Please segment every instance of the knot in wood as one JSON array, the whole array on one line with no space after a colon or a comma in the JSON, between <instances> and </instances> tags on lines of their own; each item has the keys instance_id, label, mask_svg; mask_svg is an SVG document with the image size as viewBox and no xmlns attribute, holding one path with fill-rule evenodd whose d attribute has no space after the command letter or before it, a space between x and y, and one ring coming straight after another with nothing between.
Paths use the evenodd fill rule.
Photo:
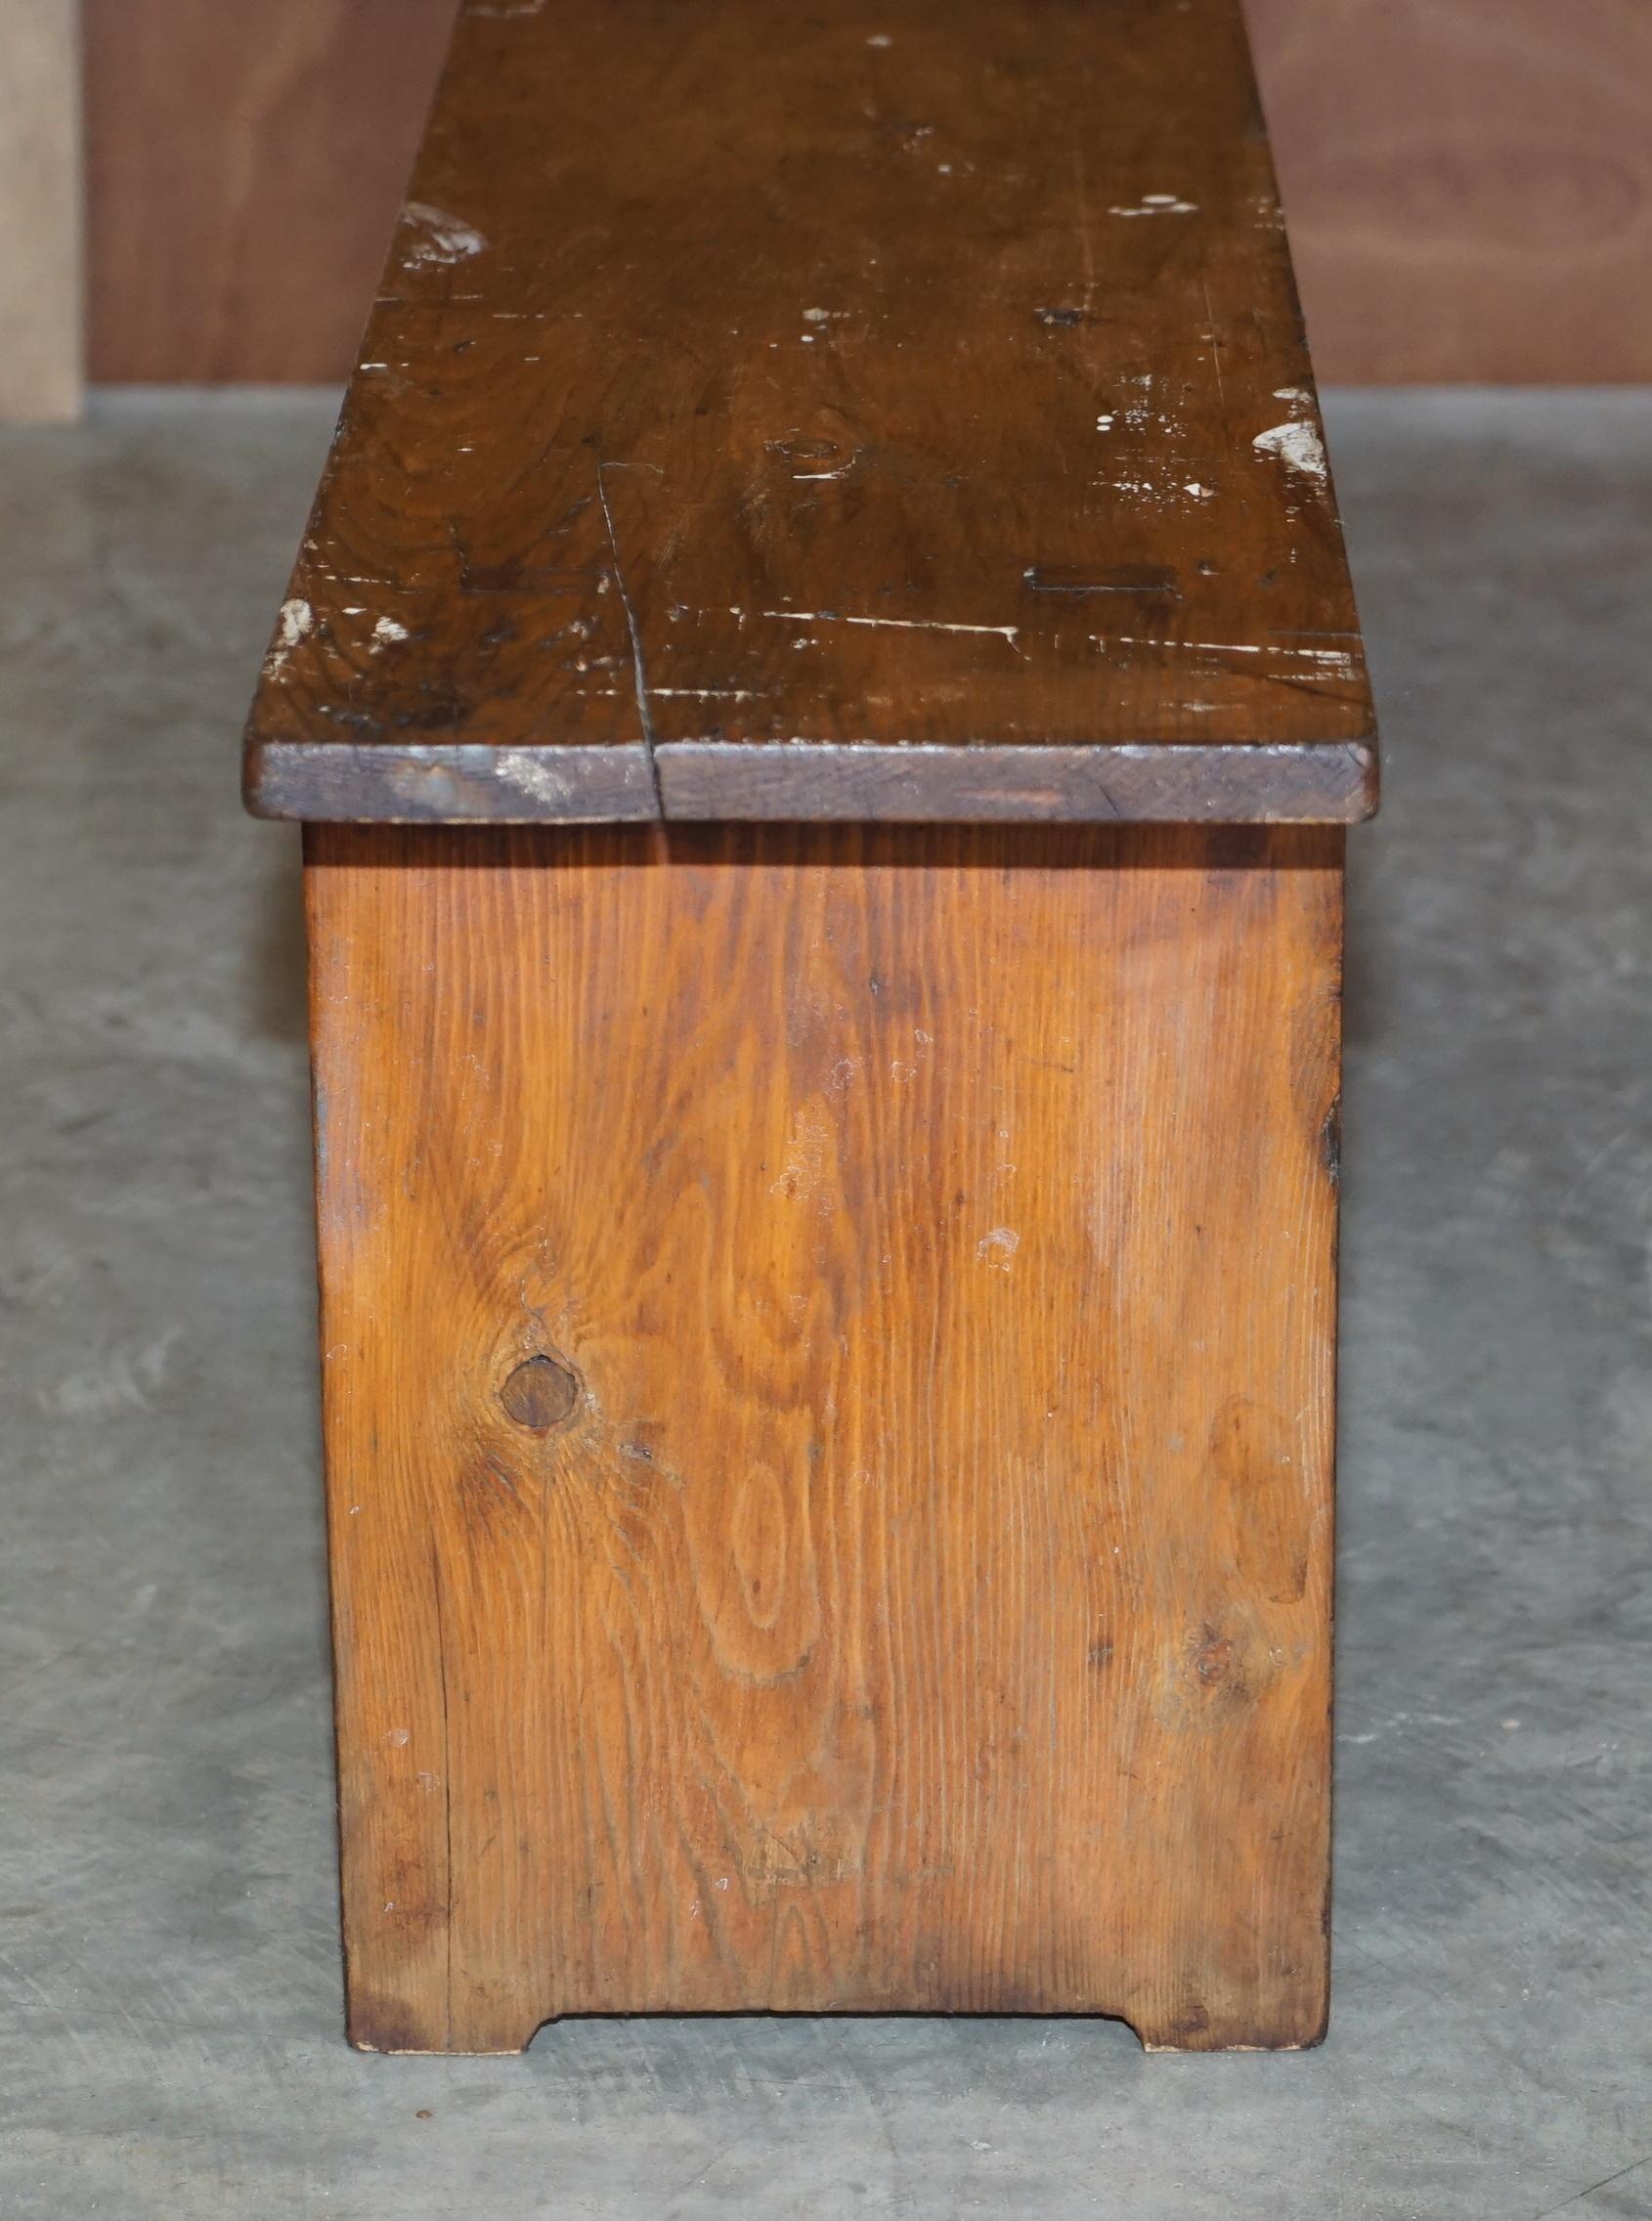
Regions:
<instances>
[{"instance_id":1,"label":"knot in wood","mask_svg":"<svg viewBox=\"0 0 1652 2221\"><path fill-rule=\"evenodd\" d=\"M573 1414L583 1389L579 1375L567 1362L555 1356L537 1355L518 1365L506 1379L500 1391L500 1400L511 1420L535 1433L547 1433L564 1422Z\"/></svg>"}]
</instances>

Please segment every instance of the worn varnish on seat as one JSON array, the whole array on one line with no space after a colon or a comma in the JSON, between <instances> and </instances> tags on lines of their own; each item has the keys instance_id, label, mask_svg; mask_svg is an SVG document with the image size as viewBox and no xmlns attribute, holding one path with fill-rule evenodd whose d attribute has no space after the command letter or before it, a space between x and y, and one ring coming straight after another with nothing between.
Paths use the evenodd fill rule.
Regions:
<instances>
[{"instance_id":1,"label":"worn varnish on seat","mask_svg":"<svg viewBox=\"0 0 1652 2221\"><path fill-rule=\"evenodd\" d=\"M1373 800L1371 705L1238 0L892 0L875 7L481 0L467 9L254 710L246 767L252 806L307 825L325 1403L351 2037L378 2050L515 2050L558 2013L707 2010L1099 2012L1124 2016L1152 2049L1312 2044L1326 2016L1330 1540L1343 827Z\"/></svg>"},{"instance_id":2,"label":"worn varnish on seat","mask_svg":"<svg viewBox=\"0 0 1652 2221\"><path fill-rule=\"evenodd\" d=\"M1306 350L1237 0L894 0L891 7L548 3L466 8L252 719L246 779L255 811L309 819L529 821L845 817L1349 821L1373 799L1372 717Z\"/></svg>"}]
</instances>

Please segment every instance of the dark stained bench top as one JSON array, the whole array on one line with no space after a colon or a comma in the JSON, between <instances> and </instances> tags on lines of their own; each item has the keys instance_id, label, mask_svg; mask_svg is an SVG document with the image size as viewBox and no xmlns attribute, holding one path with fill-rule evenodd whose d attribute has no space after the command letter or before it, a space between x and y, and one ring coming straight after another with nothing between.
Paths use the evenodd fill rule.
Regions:
<instances>
[{"instance_id":1,"label":"dark stained bench top","mask_svg":"<svg viewBox=\"0 0 1652 2221\"><path fill-rule=\"evenodd\" d=\"M469 0L250 719L246 772L250 807L279 818L413 821L767 818L1357 820L1374 806L1374 722L1311 373L1238 0Z\"/></svg>"}]
</instances>

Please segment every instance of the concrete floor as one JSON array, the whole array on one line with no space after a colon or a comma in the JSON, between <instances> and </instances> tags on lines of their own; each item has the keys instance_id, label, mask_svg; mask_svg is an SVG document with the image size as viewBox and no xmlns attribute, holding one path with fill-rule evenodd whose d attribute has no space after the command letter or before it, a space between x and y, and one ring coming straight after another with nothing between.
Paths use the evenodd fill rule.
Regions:
<instances>
[{"instance_id":1,"label":"concrete floor","mask_svg":"<svg viewBox=\"0 0 1652 2221\"><path fill-rule=\"evenodd\" d=\"M361 2058L342 2040L313 1358L296 839L237 812L237 734L330 420L325 398L108 399L87 430L0 441L0 784L6 826L0 908L0 2214L168 2221L567 2216L1121 2216L1133 2221L1530 2221L1652 2215L1652 1994L1648 1970L1652 1140L1651 395L1339 398L1332 437L1387 727L1388 809L1357 842L1350 1000L1336 1984L1330 2040L1311 2056L1147 2059L1120 2025L1041 2021L589 2022L548 2027L520 2061Z\"/></svg>"}]
</instances>

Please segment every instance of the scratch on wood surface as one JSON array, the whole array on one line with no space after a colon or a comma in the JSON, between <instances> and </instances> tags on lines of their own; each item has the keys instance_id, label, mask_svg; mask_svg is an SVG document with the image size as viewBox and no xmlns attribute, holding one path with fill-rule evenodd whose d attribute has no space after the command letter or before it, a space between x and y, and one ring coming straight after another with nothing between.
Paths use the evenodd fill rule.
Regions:
<instances>
[{"instance_id":1,"label":"scratch on wood surface","mask_svg":"<svg viewBox=\"0 0 1652 2221\"><path fill-rule=\"evenodd\" d=\"M810 472L793 472L794 480L798 482L818 482L844 479L860 460L864 451L857 448L846 461L834 468Z\"/></svg>"},{"instance_id":2,"label":"scratch on wood surface","mask_svg":"<svg viewBox=\"0 0 1652 2221\"><path fill-rule=\"evenodd\" d=\"M451 1714L447 1660L447 1636L440 1559L432 1542L430 1559L437 1639L439 1690L443 1734L443 1778L445 1812L445 1870L444 1885L446 1958L445 2011L446 2015L444 2047L452 2049L454 1989L453 1942L454 1938L453 1902L453 1778Z\"/></svg>"},{"instance_id":3,"label":"scratch on wood surface","mask_svg":"<svg viewBox=\"0 0 1652 2221\"><path fill-rule=\"evenodd\" d=\"M1294 647L1277 643L1260 644L1178 639L1164 637L1089 634L1090 639L1102 652L1111 646L1216 655L1240 655L1250 657L1286 657L1322 667L1324 675L1352 676L1357 667L1354 652L1344 649ZM1322 673L1307 673L1299 675L1313 677Z\"/></svg>"},{"instance_id":4,"label":"scratch on wood surface","mask_svg":"<svg viewBox=\"0 0 1652 2221\"><path fill-rule=\"evenodd\" d=\"M636 614L623 572L613 513L606 491L604 473L611 465L598 460L595 466L598 498L603 515L611 558L612 577L626 617L632 656L635 701L641 727L642 743L647 760L658 813L663 820L665 811L655 749L655 734L651 716L644 654Z\"/></svg>"},{"instance_id":5,"label":"scratch on wood surface","mask_svg":"<svg viewBox=\"0 0 1652 2221\"><path fill-rule=\"evenodd\" d=\"M1091 234L1092 220L1082 145L1074 143L1073 159L1080 251L1085 273L1082 314L1087 316L1094 308L1098 283L1093 241Z\"/></svg>"},{"instance_id":6,"label":"scratch on wood surface","mask_svg":"<svg viewBox=\"0 0 1652 2221\"><path fill-rule=\"evenodd\" d=\"M1162 566L1143 566L1121 569L1112 575L1098 578L1069 573L1061 569L1033 564L1022 569L1022 583L1030 591L1074 598L1112 593L1140 598L1180 600L1181 593L1174 571Z\"/></svg>"},{"instance_id":7,"label":"scratch on wood surface","mask_svg":"<svg viewBox=\"0 0 1652 2221\"><path fill-rule=\"evenodd\" d=\"M1211 299L1208 279L1201 277L1201 289L1212 355L1212 366L1216 384L1219 411L1225 418L1226 400L1220 342L1217 329L1217 319Z\"/></svg>"},{"instance_id":8,"label":"scratch on wood surface","mask_svg":"<svg viewBox=\"0 0 1652 2221\"><path fill-rule=\"evenodd\" d=\"M761 617L784 622L817 624L841 623L863 628L936 631L946 633L992 635L1001 637L1019 653L1019 627L949 622L936 620L882 618L827 611L821 612L779 610L763 610L759 613Z\"/></svg>"}]
</instances>

